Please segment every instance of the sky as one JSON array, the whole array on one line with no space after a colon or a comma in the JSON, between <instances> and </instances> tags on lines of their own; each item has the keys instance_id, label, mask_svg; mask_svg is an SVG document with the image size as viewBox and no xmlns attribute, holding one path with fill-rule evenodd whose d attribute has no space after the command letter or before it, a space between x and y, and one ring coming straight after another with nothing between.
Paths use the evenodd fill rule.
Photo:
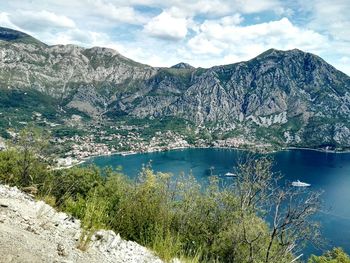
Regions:
<instances>
[{"instance_id":1,"label":"sky","mask_svg":"<svg viewBox=\"0 0 350 263\"><path fill-rule=\"evenodd\" d=\"M338 69L350 75L350 0L197 0L133 0L127 1L113 0L0 0L0 26L12 28L25 32L48 44L74 44L86 47L99 46L113 48L123 55L136 61L154 66L170 66L181 62L185 62L197 67L210 67L216 65L229 64L250 59L270 48L285 50L296 48L319 55Z\"/></svg>"}]
</instances>

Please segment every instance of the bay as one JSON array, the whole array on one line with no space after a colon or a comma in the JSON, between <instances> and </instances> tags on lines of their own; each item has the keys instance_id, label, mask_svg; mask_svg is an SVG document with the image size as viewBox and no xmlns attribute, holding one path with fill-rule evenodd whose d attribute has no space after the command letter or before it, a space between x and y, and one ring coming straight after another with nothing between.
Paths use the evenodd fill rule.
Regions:
<instances>
[{"instance_id":1,"label":"bay","mask_svg":"<svg viewBox=\"0 0 350 263\"><path fill-rule=\"evenodd\" d=\"M346 252L350 253L350 153L332 153L307 150L289 150L269 154L274 160L274 170L281 172L285 181L290 182L297 180L310 183L312 189L319 189L324 191L322 197L324 202L325 210L316 216L322 227L322 235L326 242L326 249L338 246L343 247ZM95 157L88 160L85 164L95 164L100 167L110 166L115 168L121 166L125 174L131 178L135 178L139 173L143 165L151 165L153 170L172 173L176 175L182 172L187 173L192 173L201 183L205 184L211 174L219 175L223 175L228 172L232 172L240 159L242 159L246 152L232 149L199 148L195 149L174 150L165 152L145 153L125 156L117 155ZM312 253L319 254L323 252L309 246L303 251L306 257Z\"/></svg>"}]
</instances>

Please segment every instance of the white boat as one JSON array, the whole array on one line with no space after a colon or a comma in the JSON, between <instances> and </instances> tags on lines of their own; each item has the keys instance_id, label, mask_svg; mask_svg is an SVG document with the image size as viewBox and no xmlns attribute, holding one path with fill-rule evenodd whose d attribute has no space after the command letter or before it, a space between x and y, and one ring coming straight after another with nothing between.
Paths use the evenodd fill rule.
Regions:
<instances>
[{"instance_id":1,"label":"white boat","mask_svg":"<svg viewBox=\"0 0 350 263\"><path fill-rule=\"evenodd\" d=\"M128 152L121 152L120 155L125 156L136 154L136 152L130 151Z\"/></svg>"},{"instance_id":2,"label":"white boat","mask_svg":"<svg viewBox=\"0 0 350 263\"><path fill-rule=\"evenodd\" d=\"M228 172L224 174L226 175L225 176L229 177L233 177L237 175L234 173Z\"/></svg>"},{"instance_id":3,"label":"white boat","mask_svg":"<svg viewBox=\"0 0 350 263\"><path fill-rule=\"evenodd\" d=\"M297 181L293 181L292 184L292 186L299 187L308 187L312 185L304 182L302 182L298 180Z\"/></svg>"}]
</instances>

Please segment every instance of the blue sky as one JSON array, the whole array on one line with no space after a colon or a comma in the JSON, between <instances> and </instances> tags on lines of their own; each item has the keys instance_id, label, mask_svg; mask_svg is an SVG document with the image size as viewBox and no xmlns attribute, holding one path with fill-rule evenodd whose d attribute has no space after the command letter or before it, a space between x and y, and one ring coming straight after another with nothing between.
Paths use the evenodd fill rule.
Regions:
<instances>
[{"instance_id":1,"label":"blue sky","mask_svg":"<svg viewBox=\"0 0 350 263\"><path fill-rule=\"evenodd\" d=\"M114 0L49 0L45 1L33 0L0 0L0 25L24 31L49 44L77 44L85 47L102 46L113 48L131 59L154 66L170 66L182 61L197 66L206 67L237 62L250 59L271 47L284 50L296 48L317 54L350 76L350 0L221 0L201 0L197 1L187 0L132 0L128 1Z\"/></svg>"}]
</instances>

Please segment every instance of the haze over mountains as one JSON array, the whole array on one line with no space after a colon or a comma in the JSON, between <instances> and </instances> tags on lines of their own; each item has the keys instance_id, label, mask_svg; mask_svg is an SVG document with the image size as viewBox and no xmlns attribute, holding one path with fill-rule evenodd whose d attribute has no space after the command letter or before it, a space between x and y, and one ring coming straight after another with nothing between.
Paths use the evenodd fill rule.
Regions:
<instances>
[{"instance_id":1,"label":"haze over mountains","mask_svg":"<svg viewBox=\"0 0 350 263\"><path fill-rule=\"evenodd\" d=\"M24 92L37 108L37 112L44 112L49 109L55 114L73 110L80 114L96 119L125 117L154 119L168 117L183 119L202 127L213 128L212 131L223 128L230 133L226 136L248 136L257 140L274 141L284 145L320 147L329 146L346 148L350 147L350 77L339 71L318 56L295 49L287 51L271 49L248 61L206 69L193 67L185 63L180 63L170 68L157 68L135 62L108 48L94 47L88 49L72 45L61 45L49 46L24 33L5 28L0 28L0 97L0 108L12 106L10 100L14 93L21 100ZM26 107L18 103L13 108Z\"/></svg>"}]
</instances>

